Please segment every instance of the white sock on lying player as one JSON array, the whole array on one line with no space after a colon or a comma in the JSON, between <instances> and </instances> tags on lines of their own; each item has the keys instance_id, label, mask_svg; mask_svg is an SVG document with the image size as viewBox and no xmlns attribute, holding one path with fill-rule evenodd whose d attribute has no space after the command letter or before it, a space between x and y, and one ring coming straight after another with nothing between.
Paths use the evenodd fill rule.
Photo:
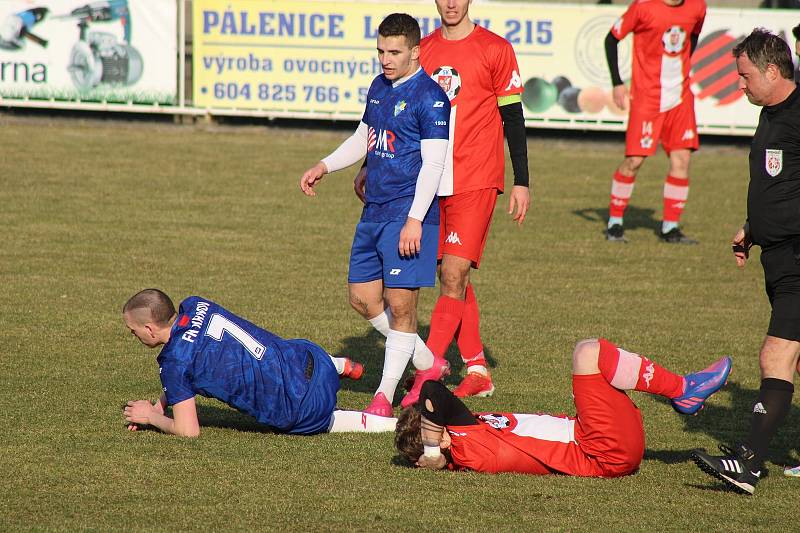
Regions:
<instances>
[{"instance_id":1,"label":"white sock on lying player","mask_svg":"<svg viewBox=\"0 0 800 533\"><path fill-rule=\"evenodd\" d=\"M415 368L419 370L425 370L429 369L433 366L434 356L420 337L416 335L414 351L412 362ZM372 326L384 336L388 337L390 327L391 313L389 309L385 309L384 312L369 320Z\"/></svg>"},{"instance_id":2,"label":"white sock on lying player","mask_svg":"<svg viewBox=\"0 0 800 533\"><path fill-rule=\"evenodd\" d=\"M335 357L328 355L336 368L337 374L341 375L345 369L346 358L339 357Z\"/></svg>"},{"instance_id":3,"label":"white sock on lying player","mask_svg":"<svg viewBox=\"0 0 800 533\"><path fill-rule=\"evenodd\" d=\"M334 410L330 425L328 429L329 432L387 432L394 431L397 422L397 418L384 417L357 411Z\"/></svg>"}]
</instances>

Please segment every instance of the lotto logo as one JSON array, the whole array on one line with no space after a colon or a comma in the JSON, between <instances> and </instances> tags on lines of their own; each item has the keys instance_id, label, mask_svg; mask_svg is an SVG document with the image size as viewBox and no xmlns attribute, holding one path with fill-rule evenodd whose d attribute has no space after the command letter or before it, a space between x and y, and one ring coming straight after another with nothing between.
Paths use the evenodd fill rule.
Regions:
<instances>
[{"instance_id":1,"label":"lotto logo","mask_svg":"<svg viewBox=\"0 0 800 533\"><path fill-rule=\"evenodd\" d=\"M395 276L400 274L401 273L401 269L397 268L394 268L390 270L389 275Z\"/></svg>"}]
</instances>

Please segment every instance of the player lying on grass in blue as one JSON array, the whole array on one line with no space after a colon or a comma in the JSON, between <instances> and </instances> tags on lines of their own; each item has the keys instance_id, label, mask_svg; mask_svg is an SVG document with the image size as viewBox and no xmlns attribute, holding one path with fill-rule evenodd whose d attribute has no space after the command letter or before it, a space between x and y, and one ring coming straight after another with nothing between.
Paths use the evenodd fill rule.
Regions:
<instances>
[{"instance_id":1,"label":"player lying on grass in blue","mask_svg":"<svg viewBox=\"0 0 800 533\"><path fill-rule=\"evenodd\" d=\"M576 416L539 414L487 413L472 414L457 397L438 381L425 381L418 402L402 412L397 423L395 443L401 455L417 466L435 469L447 468L491 473L510 472L533 474L560 474L590 477L615 477L633 474L638 468L644 455L645 443L641 414L624 390L637 390L669 398L674 409L682 414L695 414L702 408L705 400L725 384L731 369L731 357L723 357L702 371L682 376L671 372L645 357L626 351L603 339L579 341L573 353L572 379Z\"/></svg>"},{"instance_id":2,"label":"player lying on grass in blue","mask_svg":"<svg viewBox=\"0 0 800 533\"><path fill-rule=\"evenodd\" d=\"M146 289L131 297L123 308L123 318L127 327L146 347L164 346L157 358L163 393L155 404L147 400L128 401L123 411L129 429L134 431L145 425L153 426L163 432L183 436L199 436L200 429L195 401L196 394L215 398L248 415L277 432L308 435L324 432L358 431L362 432L393 431L397 419L372 415L356 411L335 410L340 377L360 378L364 367L345 358L332 357L316 344L304 339L283 339L247 321L209 300L194 296L185 299L176 313L172 300L159 289ZM167 407L172 407L172 418L167 413Z\"/></svg>"}]
</instances>

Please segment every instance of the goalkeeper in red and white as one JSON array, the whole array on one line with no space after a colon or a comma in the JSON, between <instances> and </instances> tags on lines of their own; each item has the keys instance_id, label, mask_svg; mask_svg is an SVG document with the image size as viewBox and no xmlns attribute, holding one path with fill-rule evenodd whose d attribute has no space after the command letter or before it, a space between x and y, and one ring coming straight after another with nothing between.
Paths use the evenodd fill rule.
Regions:
<instances>
[{"instance_id":1,"label":"goalkeeper in red and white","mask_svg":"<svg viewBox=\"0 0 800 533\"><path fill-rule=\"evenodd\" d=\"M485 413L474 414L439 381L426 381L422 387L419 401L402 412L397 423L395 444L402 455L417 466L435 469L445 468L492 473L513 472L532 474L560 474L590 477L616 477L632 474L639 468L644 452L644 431L640 412L624 391L633 390L647 392L669 398L675 410L683 414L696 414L706 400L726 383L732 364L730 357L723 357L702 371L685 375L675 374L643 356L623 350L605 339L578 341L573 354L573 390L577 416L538 414Z\"/></svg>"}]
</instances>

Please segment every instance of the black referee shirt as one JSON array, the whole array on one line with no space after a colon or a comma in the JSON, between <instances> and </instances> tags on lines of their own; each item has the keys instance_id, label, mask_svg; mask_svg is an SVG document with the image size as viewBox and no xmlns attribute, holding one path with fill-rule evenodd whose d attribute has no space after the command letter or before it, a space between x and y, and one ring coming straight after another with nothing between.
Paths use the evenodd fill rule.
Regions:
<instances>
[{"instance_id":1,"label":"black referee shirt","mask_svg":"<svg viewBox=\"0 0 800 533\"><path fill-rule=\"evenodd\" d=\"M749 159L750 179L747 206L750 231L752 242L766 249L800 237L800 90L797 86L788 98L777 105L763 107L760 114L758 126L752 141Z\"/></svg>"}]
</instances>

